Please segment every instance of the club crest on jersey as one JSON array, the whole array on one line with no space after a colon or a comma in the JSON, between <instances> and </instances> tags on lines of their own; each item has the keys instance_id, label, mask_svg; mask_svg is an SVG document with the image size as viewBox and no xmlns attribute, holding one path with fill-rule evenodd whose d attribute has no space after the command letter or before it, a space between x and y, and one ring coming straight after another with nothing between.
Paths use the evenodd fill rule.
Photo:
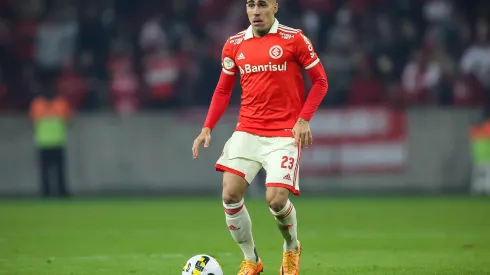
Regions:
<instances>
[{"instance_id":1,"label":"club crest on jersey","mask_svg":"<svg viewBox=\"0 0 490 275\"><path fill-rule=\"evenodd\" d=\"M227 57L226 56L223 60L223 67L228 70L229 70L235 67L235 63L234 62L231 58Z\"/></svg>"},{"instance_id":2,"label":"club crest on jersey","mask_svg":"<svg viewBox=\"0 0 490 275\"><path fill-rule=\"evenodd\" d=\"M270 48L269 53L271 57L271 58L275 59L279 59L283 54L283 50L279 45L275 45Z\"/></svg>"}]
</instances>

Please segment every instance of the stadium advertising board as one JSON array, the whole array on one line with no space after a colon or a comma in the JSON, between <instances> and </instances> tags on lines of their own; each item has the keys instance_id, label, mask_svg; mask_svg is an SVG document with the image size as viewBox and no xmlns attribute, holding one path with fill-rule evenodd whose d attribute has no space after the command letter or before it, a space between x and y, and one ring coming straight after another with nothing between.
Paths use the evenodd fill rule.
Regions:
<instances>
[{"instance_id":1,"label":"stadium advertising board","mask_svg":"<svg viewBox=\"0 0 490 275\"><path fill-rule=\"evenodd\" d=\"M407 147L406 120L403 112L380 108L356 108L352 109L326 110L318 110L310 124L313 135L313 145L303 151L301 158L301 176L314 176L334 174L386 173L394 173L402 171L407 161Z\"/></svg>"}]
</instances>

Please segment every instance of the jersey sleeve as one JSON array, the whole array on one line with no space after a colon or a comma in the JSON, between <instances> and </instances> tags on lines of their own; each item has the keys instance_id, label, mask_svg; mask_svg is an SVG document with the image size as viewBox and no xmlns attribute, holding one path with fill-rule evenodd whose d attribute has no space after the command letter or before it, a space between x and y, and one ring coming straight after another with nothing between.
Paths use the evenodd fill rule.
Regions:
<instances>
[{"instance_id":1,"label":"jersey sleeve","mask_svg":"<svg viewBox=\"0 0 490 275\"><path fill-rule=\"evenodd\" d=\"M295 40L296 48L295 46L296 51L295 55L297 60L302 66L306 70L311 69L320 62L320 60L314 49L313 45L309 39L309 38L305 36L301 30L299 37Z\"/></svg>"},{"instance_id":2,"label":"jersey sleeve","mask_svg":"<svg viewBox=\"0 0 490 275\"><path fill-rule=\"evenodd\" d=\"M223 47L221 60L222 70L223 72L229 75L236 75L238 70L235 61L234 47L233 46L228 39Z\"/></svg>"}]
</instances>

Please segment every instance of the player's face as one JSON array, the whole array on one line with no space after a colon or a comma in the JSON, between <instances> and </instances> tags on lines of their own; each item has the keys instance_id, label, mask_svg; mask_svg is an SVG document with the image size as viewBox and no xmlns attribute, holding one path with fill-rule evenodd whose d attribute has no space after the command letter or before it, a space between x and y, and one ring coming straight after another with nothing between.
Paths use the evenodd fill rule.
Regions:
<instances>
[{"instance_id":1,"label":"player's face","mask_svg":"<svg viewBox=\"0 0 490 275\"><path fill-rule=\"evenodd\" d=\"M268 33L274 22L275 18L275 14L278 9L278 3L274 0L247 0L246 5L248 18L253 28L255 34L262 36Z\"/></svg>"}]
</instances>

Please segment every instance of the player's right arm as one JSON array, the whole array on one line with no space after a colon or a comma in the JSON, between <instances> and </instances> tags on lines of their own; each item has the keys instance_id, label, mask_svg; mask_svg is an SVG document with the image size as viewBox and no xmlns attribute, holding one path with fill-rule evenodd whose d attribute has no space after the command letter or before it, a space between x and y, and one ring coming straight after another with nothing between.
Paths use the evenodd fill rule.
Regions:
<instances>
[{"instance_id":1,"label":"player's right arm","mask_svg":"<svg viewBox=\"0 0 490 275\"><path fill-rule=\"evenodd\" d=\"M200 134L194 141L192 149L194 159L199 157L199 146L204 142L204 147L208 147L211 140L211 132L224 113L229 103L238 71L234 59L234 51L233 46L228 40L224 46L222 52L221 62L222 66L222 71L217 85L215 89L207 116Z\"/></svg>"}]
</instances>

